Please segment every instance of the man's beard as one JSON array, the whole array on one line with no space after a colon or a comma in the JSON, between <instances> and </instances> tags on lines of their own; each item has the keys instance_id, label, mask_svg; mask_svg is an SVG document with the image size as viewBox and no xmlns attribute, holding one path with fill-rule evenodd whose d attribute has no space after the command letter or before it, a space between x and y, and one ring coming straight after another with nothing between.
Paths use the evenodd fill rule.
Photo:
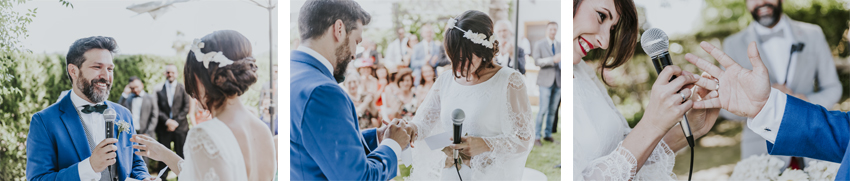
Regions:
<instances>
[{"instance_id":1,"label":"man's beard","mask_svg":"<svg viewBox=\"0 0 850 181\"><path fill-rule=\"evenodd\" d=\"M345 78L344 74L345 74L348 65L353 58L353 56L348 45L349 41L348 35L340 46L336 48L335 52L336 60L337 58L337 63L333 72L334 77L338 83L342 83Z\"/></svg>"},{"instance_id":2,"label":"man's beard","mask_svg":"<svg viewBox=\"0 0 850 181\"><path fill-rule=\"evenodd\" d=\"M105 79L101 79L87 80L81 75L77 77L80 81L77 82L77 86L81 89L83 94L91 101L95 103L104 102L109 95L109 90L111 90L112 84ZM97 90L96 86L93 86L97 83L106 83L107 87L105 90Z\"/></svg>"},{"instance_id":3,"label":"man's beard","mask_svg":"<svg viewBox=\"0 0 850 181\"><path fill-rule=\"evenodd\" d=\"M778 6L775 6L771 4L765 4L761 6L754 8L754 9L751 13L751 14L756 22L757 22L763 26L767 27L771 27L777 24L779 20L782 13L782 3L780 0L777 5ZM771 9L772 10L772 14L763 16L759 16L758 13L759 9L763 7L766 7Z\"/></svg>"}]
</instances>

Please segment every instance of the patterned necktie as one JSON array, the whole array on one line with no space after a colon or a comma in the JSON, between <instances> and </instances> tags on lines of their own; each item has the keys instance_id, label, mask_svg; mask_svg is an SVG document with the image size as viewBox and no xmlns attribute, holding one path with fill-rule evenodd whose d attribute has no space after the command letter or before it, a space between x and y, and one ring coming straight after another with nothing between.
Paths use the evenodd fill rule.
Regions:
<instances>
[{"instance_id":1,"label":"patterned necktie","mask_svg":"<svg viewBox=\"0 0 850 181\"><path fill-rule=\"evenodd\" d=\"M84 105L82 110L80 111L85 114L89 114L93 112L103 113L103 111L107 109L107 106L104 104L101 104L93 106L89 105Z\"/></svg>"}]
</instances>

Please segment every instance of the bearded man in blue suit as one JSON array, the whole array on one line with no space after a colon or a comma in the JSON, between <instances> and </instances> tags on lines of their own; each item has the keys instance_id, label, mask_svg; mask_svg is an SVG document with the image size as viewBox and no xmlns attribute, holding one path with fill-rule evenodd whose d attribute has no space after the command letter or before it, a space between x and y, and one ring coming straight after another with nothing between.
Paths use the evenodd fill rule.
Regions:
<instances>
[{"instance_id":1,"label":"bearded man in blue suit","mask_svg":"<svg viewBox=\"0 0 850 181\"><path fill-rule=\"evenodd\" d=\"M291 116L290 147L290 180L388 180L396 177L400 152L410 144L409 126L403 121L395 120L382 128L363 130L359 129L356 112L352 101L338 84L344 79L343 75L348 63L352 60L356 45L362 40L363 25L369 23L371 17L355 2L348 0L311 0L304 4L298 21L302 46L291 52L290 109Z\"/></svg>"},{"instance_id":2,"label":"bearded man in blue suit","mask_svg":"<svg viewBox=\"0 0 850 181\"><path fill-rule=\"evenodd\" d=\"M27 163L26 172L27 180L76 180L123 181L128 178L140 180L155 180L148 173L145 163L140 156L134 154L133 143L128 140L136 133L132 123L132 115L124 106L106 100L112 85L114 64L113 63L113 53L118 45L112 37L95 36L81 39L74 42L66 56L66 67L73 89L56 103L32 116L27 141ZM117 115L114 121L113 133L118 139L106 137L106 125L102 112L107 109L114 109Z\"/></svg>"}]
</instances>

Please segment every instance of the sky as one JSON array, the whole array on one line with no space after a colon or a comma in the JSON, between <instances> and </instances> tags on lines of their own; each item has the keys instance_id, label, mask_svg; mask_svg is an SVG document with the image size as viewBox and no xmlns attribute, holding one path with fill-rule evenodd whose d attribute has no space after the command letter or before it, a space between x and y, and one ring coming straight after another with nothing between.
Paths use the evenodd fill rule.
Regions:
<instances>
[{"instance_id":1,"label":"sky","mask_svg":"<svg viewBox=\"0 0 850 181\"><path fill-rule=\"evenodd\" d=\"M20 41L24 47L36 53L66 53L70 45L77 39L90 36L110 36L116 39L119 45L119 54L150 54L166 56L177 55L172 47L173 41L178 40L177 31L182 31L185 35L179 39L191 42L195 38L200 38L214 31L228 29L238 31L249 39L253 46L255 56L269 52L269 12L247 0L215 0L193 1L175 4L171 10L160 16L155 20L148 14L139 14L125 8L131 5L144 3L152 1L109 0L87 1L79 0L71 1L73 8L63 6L58 0L36 0L15 7L15 11L24 12L28 9L38 8L36 16L27 27L29 31L29 37ZM267 4L269 0L257 0L263 3ZM275 11L273 20L277 22L277 15Z\"/></svg>"}]
</instances>

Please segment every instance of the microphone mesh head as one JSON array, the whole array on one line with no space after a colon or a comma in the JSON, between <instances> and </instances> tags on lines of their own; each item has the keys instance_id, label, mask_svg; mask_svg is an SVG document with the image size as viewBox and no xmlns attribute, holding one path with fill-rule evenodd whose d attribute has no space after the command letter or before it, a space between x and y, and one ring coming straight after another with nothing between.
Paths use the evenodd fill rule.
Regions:
<instances>
[{"instance_id":1,"label":"microphone mesh head","mask_svg":"<svg viewBox=\"0 0 850 181\"><path fill-rule=\"evenodd\" d=\"M105 121L114 121L116 119L117 115L116 111L115 110L111 108L106 108L108 109L104 110L103 114L102 114Z\"/></svg>"},{"instance_id":2,"label":"microphone mesh head","mask_svg":"<svg viewBox=\"0 0 850 181\"><path fill-rule=\"evenodd\" d=\"M457 125L462 124L462 123L465 118L465 114L463 110L459 109L455 109L452 113L452 116L453 124Z\"/></svg>"},{"instance_id":3,"label":"microphone mesh head","mask_svg":"<svg viewBox=\"0 0 850 181\"><path fill-rule=\"evenodd\" d=\"M665 32L657 28L652 28L645 31L641 36L641 45L644 50L649 56L653 58L659 55L664 52L668 51L669 41L668 37Z\"/></svg>"}]
</instances>

